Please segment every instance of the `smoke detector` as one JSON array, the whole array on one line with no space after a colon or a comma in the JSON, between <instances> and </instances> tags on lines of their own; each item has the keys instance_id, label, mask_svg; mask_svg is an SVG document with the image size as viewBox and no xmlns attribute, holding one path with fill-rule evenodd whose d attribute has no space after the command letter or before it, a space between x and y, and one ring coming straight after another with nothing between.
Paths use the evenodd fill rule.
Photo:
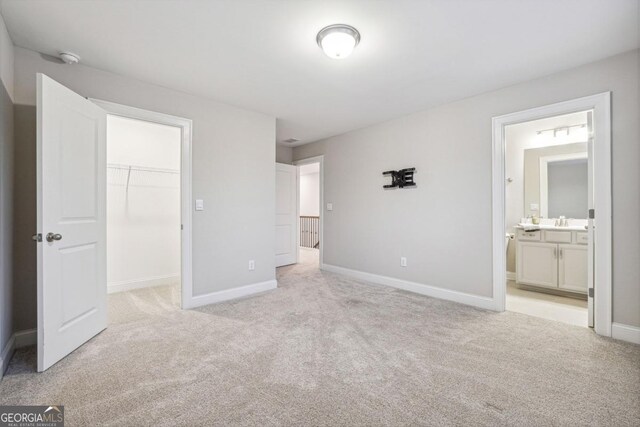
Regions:
<instances>
[{"instance_id":1,"label":"smoke detector","mask_svg":"<svg viewBox=\"0 0 640 427\"><path fill-rule=\"evenodd\" d=\"M289 143L294 143L299 141L299 139L294 138L290 138L285 140L282 142Z\"/></svg>"},{"instance_id":2,"label":"smoke detector","mask_svg":"<svg viewBox=\"0 0 640 427\"><path fill-rule=\"evenodd\" d=\"M71 65L79 63L80 59L79 55L69 52L61 52L59 55L60 59L65 63Z\"/></svg>"}]
</instances>

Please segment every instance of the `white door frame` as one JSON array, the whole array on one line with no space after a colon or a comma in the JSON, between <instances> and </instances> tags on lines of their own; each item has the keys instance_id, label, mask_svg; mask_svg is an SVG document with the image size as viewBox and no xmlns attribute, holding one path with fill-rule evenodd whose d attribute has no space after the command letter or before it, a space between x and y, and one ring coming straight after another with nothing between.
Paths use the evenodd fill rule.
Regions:
<instances>
[{"instance_id":1,"label":"white door frame","mask_svg":"<svg viewBox=\"0 0 640 427\"><path fill-rule=\"evenodd\" d=\"M319 266L322 268L324 256L323 255L325 243L324 238L324 198L324 155L315 156L294 161L292 165L300 166L308 164L319 163L319 236L320 240L319 251ZM299 219L300 191L300 181L298 178L297 191L297 250L300 251L300 223ZM299 175L299 167L298 169L298 177Z\"/></svg>"},{"instance_id":2,"label":"white door frame","mask_svg":"<svg viewBox=\"0 0 640 427\"><path fill-rule=\"evenodd\" d=\"M596 223L594 240L595 260L594 265L595 333L611 337L612 329L612 229L611 166L611 96L610 91L594 95L499 116L492 119L493 135L492 221L493 243L493 298L496 311L504 311L506 302L506 251L504 237L506 227L505 210L505 127L509 125L587 110L593 110L594 120L593 174L595 219Z\"/></svg>"},{"instance_id":3,"label":"white door frame","mask_svg":"<svg viewBox=\"0 0 640 427\"><path fill-rule=\"evenodd\" d=\"M181 221L182 225L181 242L181 307L185 309L193 306L192 259L192 211L191 207L192 193L192 120L162 113L155 112L115 103L96 99L89 99L105 110L107 114L177 127L181 128Z\"/></svg>"}]
</instances>

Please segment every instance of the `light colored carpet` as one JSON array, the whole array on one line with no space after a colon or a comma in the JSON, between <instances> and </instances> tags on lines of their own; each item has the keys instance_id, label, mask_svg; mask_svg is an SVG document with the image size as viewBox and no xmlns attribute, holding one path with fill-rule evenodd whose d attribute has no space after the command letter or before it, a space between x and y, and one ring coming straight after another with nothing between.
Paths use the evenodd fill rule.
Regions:
<instances>
[{"instance_id":1,"label":"light colored carpet","mask_svg":"<svg viewBox=\"0 0 640 427\"><path fill-rule=\"evenodd\" d=\"M370 285L333 274L321 272L308 263L279 269L279 289L261 295L190 311L179 311L171 301L177 297L172 288L156 288L109 296L113 310L109 328L43 374L32 373L34 351L21 349L0 385L0 404L64 404L69 426L80 425L225 425L567 425L640 426L640 347L599 337L587 329L515 313L494 313L379 286Z\"/></svg>"}]
</instances>

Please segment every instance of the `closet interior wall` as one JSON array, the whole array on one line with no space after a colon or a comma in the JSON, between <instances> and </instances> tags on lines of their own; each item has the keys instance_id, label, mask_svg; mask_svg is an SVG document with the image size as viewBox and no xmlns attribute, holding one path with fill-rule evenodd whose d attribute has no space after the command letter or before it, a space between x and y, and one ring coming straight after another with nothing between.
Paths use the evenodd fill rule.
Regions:
<instances>
[{"instance_id":1,"label":"closet interior wall","mask_svg":"<svg viewBox=\"0 0 640 427\"><path fill-rule=\"evenodd\" d=\"M180 128L109 115L107 125L107 278L109 291L114 292L149 286L178 284L180 280L180 150L181 133Z\"/></svg>"}]
</instances>

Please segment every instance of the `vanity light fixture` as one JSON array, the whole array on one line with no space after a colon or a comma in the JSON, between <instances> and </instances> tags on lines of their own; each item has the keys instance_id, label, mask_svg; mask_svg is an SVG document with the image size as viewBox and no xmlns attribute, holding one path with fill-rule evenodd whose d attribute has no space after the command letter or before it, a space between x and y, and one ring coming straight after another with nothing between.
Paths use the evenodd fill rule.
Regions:
<instances>
[{"instance_id":1,"label":"vanity light fixture","mask_svg":"<svg viewBox=\"0 0 640 427\"><path fill-rule=\"evenodd\" d=\"M334 24L323 28L318 33L316 39L317 43L327 56L333 59L343 59L350 55L355 47L360 43L360 33L354 27L344 24Z\"/></svg>"},{"instance_id":2,"label":"vanity light fixture","mask_svg":"<svg viewBox=\"0 0 640 427\"><path fill-rule=\"evenodd\" d=\"M536 131L538 142L538 144L547 145L553 145L564 144L570 142L586 142L589 137L586 123L566 126L560 126L555 128L543 129Z\"/></svg>"},{"instance_id":3,"label":"vanity light fixture","mask_svg":"<svg viewBox=\"0 0 640 427\"><path fill-rule=\"evenodd\" d=\"M586 124L582 123L584 124L579 124L575 125L559 127L555 128L541 130L537 131L537 135L541 135L545 132L553 132L554 137L556 137L562 133L564 137L565 136L568 136L573 128L578 128L582 129L586 128Z\"/></svg>"}]
</instances>

